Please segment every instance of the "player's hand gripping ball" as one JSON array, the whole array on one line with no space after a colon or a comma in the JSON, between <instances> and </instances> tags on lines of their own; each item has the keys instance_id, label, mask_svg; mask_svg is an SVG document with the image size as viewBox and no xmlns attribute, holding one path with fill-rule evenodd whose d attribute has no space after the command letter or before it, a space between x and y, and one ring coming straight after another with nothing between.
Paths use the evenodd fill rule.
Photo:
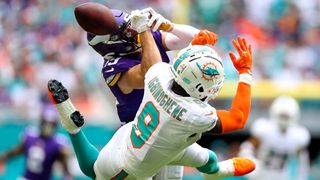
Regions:
<instances>
[{"instance_id":1,"label":"player's hand gripping ball","mask_svg":"<svg viewBox=\"0 0 320 180\"><path fill-rule=\"evenodd\" d=\"M134 30L139 33L141 33L148 30L149 28L147 24L148 24L148 15L144 13L143 13L139 10L135 10L131 12L130 17L131 25L130 23L130 28Z\"/></svg>"},{"instance_id":2,"label":"player's hand gripping ball","mask_svg":"<svg viewBox=\"0 0 320 180\"><path fill-rule=\"evenodd\" d=\"M172 30L174 25L172 22L165 18L160 14L155 11L150 7L144 9L142 9L141 12L144 13L148 14L149 19L148 23L148 27L152 29L154 31L160 30L167 31L167 32Z\"/></svg>"}]
</instances>

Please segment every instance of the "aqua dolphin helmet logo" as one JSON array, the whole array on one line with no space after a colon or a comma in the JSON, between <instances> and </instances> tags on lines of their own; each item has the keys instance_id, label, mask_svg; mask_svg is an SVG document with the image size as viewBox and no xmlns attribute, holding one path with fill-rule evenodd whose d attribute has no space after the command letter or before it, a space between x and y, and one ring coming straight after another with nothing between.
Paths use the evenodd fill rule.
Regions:
<instances>
[{"instance_id":1,"label":"aqua dolphin helmet logo","mask_svg":"<svg viewBox=\"0 0 320 180\"><path fill-rule=\"evenodd\" d=\"M204 78L204 79L209 81L210 80L216 79L214 78L219 75L220 75L220 74L216 68L216 65L212 63L209 62L203 65L203 67L200 66L198 62L196 64L199 69L202 73L202 78Z\"/></svg>"}]
</instances>

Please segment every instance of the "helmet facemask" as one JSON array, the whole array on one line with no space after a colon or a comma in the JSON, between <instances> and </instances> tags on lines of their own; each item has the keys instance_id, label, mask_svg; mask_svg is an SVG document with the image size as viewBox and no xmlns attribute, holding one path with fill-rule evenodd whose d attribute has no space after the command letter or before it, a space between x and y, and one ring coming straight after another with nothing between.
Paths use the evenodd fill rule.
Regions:
<instances>
[{"instance_id":1,"label":"helmet facemask","mask_svg":"<svg viewBox=\"0 0 320 180\"><path fill-rule=\"evenodd\" d=\"M202 100L207 101L216 97L220 90L223 85L224 77L224 71L222 61L216 52L211 48L207 46L201 46L197 45L195 46L190 46L180 51L175 59L173 64L171 68L171 72L173 73L175 81L182 87L183 87L188 94L193 97Z\"/></svg>"},{"instance_id":2,"label":"helmet facemask","mask_svg":"<svg viewBox=\"0 0 320 180\"><path fill-rule=\"evenodd\" d=\"M112 8L112 12L115 18L116 22L119 27L117 31L111 34L106 35L102 36L97 36L93 34L88 33L88 40L90 45L94 47L94 49L106 59L112 61L114 58L136 53L141 51L141 46L139 42L138 33L130 28L130 23L129 14Z\"/></svg>"},{"instance_id":3,"label":"helmet facemask","mask_svg":"<svg viewBox=\"0 0 320 180\"><path fill-rule=\"evenodd\" d=\"M129 18L129 14L122 12L121 16L117 15L118 11L113 10L112 12L113 12L117 21L119 28L117 31L110 35L110 39L106 43L111 45L113 44L115 45L115 49L113 51L117 57L122 56L123 56L137 52L139 52L141 48L141 46L138 39L138 33L132 29L130 27L131 22Z\"/></svg>"},{"instance_id":4,"label":"helmet facemask","mask_svg":"<svg viewBox=\"0 0 320 180\"><path fill-rule=\"evenodd\" d=\"M114 41L118 41L118 40L123 42L124 43L130 43L134 44L137 48L140 48L141 46L138 42L138 33L134 30L130 28L131 21L129 20L131 19L124 18L123 22L119 27L118 31L112 34L110 40ZM125 15L128 16L128 15L129 14Z\"/></svg>"}]
</instances>

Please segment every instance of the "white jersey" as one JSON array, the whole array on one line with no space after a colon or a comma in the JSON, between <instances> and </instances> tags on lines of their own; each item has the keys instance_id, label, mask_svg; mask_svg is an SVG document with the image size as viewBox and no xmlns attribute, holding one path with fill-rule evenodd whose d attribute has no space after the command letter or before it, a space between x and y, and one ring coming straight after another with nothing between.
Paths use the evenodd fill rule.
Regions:
<instances>
[{"instance_id":1,"label":"white jersey","mask_svg":"<svg viewBox=\"0 0 320 180\"><path fill-rule=\"evenodd\" d=\"M201 138L201 133L208 131L215 126L217 119L216 111L212 106L197 99L190 97L184 97L177 95L171 90L173 79L169 69L170 65L163 63L157 63L150 68L147 73L145 79L145 90L143 99L134 121L120 128L109 142L101 151L94 167L98 179L125 177L128 179L146 179L153 176L163 167L168 164L187 165L197 167L204 165L207 161L209 156L206 149L194 143Z\"/></svg>"},{"instance_id":2,"label":"white jersey","mask_svg":"<svg viewBox=\"0 0 320 180\"><path fill-rule=\"evenodd\" d=\"M258 179L265 179L263 178L271 179L275 178L279 179L291 179L290 171L288 167L289 163L293 158L297 158L298 151L308 146L310 139L310 135L308 130L304 127L297 124L289 127L285 133L281 132L276 122L271 120L265 119L259 119L253 122L251 129L251 134L256 137L260 140L260 146L258 150L257 157L261 163L261 167L258 172L260 174Z\"/></svg>"}]
</instances>

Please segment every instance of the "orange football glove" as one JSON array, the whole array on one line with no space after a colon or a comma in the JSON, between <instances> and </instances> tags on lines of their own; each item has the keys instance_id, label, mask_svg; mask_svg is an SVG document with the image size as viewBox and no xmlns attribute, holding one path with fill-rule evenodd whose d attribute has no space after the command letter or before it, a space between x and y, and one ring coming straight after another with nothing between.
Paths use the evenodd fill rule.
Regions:
<instances>
[{"instance_id":1,"label":"orange football glove","mask_svg":"<svg viewBox=\"0 0 320 180\"><path fill-rule=\"evenodd\" d=\"M251 45L247 45L246 41L245 39L238 36L237 40L239 41L237 42L234 40L232 40L232 43L235 48L239 54L241 56L237 59L233 53L229 52L229 55L235 68L236 68L239 73L240 74L245 73L252 74L252 52Z\"/></svg>"},{"instance_id":2,"label":"orange football glove","mask_svg":"<svg viewBox=\"0 0 320 180\"><path fill-rule=\"evenodd\" d=\"M218 36L214 33L210 31L206 30L202 30L196 35L195 36L191 43L193 45L211 45L213 46L216 42L218 40Z\"/></svg>"}]
</instances>

